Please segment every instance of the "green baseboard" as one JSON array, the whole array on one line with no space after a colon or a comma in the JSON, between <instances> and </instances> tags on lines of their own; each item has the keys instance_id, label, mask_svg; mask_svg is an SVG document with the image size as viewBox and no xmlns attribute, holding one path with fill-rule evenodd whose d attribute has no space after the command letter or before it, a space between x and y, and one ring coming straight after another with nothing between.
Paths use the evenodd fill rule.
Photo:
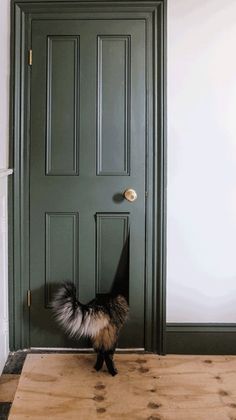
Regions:
<instances>
[{"instance_id":1,"label":"green baseboard","mask_svg":"<svg viewBox=\"0 0 236 420\"><path fill-rule=\"evenodd\" d=\"M166 329L166 354L182 354L205 355L209 354L216 355L236 355L236 324L194 324L188 323L186 324L167 324Z\"/></svg>"}]
</instances>

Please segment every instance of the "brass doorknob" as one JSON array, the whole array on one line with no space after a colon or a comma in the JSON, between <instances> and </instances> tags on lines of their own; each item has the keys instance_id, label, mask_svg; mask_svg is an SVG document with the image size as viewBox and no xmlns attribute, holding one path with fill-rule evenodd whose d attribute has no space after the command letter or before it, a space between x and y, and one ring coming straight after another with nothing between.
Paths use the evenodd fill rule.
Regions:
<instances>
[{"instance_id":1,"label":"brass doorknob","mask_svg":"<svg viewBox=\"0 0 236 420\"><path fill-rule=\"evenodd\" d=\"M137 194L135 190L133 189L127 189L126 191L125 189L124 195L125 199L130 202L134 202L137 198Z\"/></svg>"}]
</instances>

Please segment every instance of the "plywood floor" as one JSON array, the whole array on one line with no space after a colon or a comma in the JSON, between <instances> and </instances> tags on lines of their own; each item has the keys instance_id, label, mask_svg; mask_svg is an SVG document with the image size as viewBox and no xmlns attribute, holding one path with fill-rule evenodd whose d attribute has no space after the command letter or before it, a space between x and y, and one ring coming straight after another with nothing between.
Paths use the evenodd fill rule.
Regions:
<instances>
[{"instance_id":1,"label":"plywood floor","mask_svg":"<svg viewBox=\"0 0 236 420\"><path fill-rule=\"evenodd\" d=\"M88 420L96 419L179 420L236 420L236 356L168 356L162 357L154 355L118 354L115 357L119 371L118 376L112 377L104 371L97 373L93 368L96 355L60 354L31 354L27 356L10 413L9 420L41 419L69 419Z\"/></svg>"},{"instance_id":2,"label":"plywood floor","mask_svg":"<svg viewBox=\"0 0 236 420\"><path fill-rule=\"evenodd\" d=\"M9 374L5 374L1 376L0 377L0 403L8 402L12 402L14 398L16 390L18 385L19 379L19 375Z\"/></svg>"}]
</instances>

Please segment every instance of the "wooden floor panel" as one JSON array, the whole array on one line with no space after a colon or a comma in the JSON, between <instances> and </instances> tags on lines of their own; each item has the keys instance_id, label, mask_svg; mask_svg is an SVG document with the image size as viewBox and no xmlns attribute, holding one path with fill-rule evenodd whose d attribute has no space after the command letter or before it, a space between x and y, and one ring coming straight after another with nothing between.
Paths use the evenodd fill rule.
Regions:
<instances>
[{"instance_id":1,"label":"wooden floor panel","mask_svg":"<svg viewBox=\"0 0 236 420\"><path fill-rule=\"evenodd\" d=\"M93 369L95 355L61 354L29 354L26 359L10 414L9 420L42 419L75 419L88 420L93 419L182 420L236 420L236 356L168 356L162 357L154 355L120 354L115 356L119 374L113 378L105 370L98 373Z\"/></svg>"},{"instance_id":2,"label":"wooden floor panel","mask_svg":"<svg viewBox=\"0 0 236 420\"><path fill-rule=\"evenodd\" d=\"M0 402L12 402L17 388L20 376L17 374L4 374L0 376Z\"/></svg>"}]
</instances>

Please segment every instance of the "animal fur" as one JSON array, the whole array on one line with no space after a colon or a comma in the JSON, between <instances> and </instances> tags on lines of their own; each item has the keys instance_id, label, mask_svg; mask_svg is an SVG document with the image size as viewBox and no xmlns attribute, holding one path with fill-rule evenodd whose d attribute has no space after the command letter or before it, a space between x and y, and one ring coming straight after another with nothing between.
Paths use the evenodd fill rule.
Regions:
<instances>
[{"instance_id":1,"label":"animal fur","mask_svg":"<svg viewBox=\"0 0 236 420\"><path fill-rule=\"evenodd\" d=\"M67 282L58 290L53 299L52 306L56 319L70 337L74 337L78 339L83 336L89 337L97 354L97 361L94 367L97 371L101 369L105 360L110 375L114 376L117 372L113 359L114 354L120 330L124 324L128 316L129 308L126 299L121 294L111 295L113 294L101 295L87 304L80 303L76 296L76 289L73 283Z\"/></svg>"}]
</instances>

